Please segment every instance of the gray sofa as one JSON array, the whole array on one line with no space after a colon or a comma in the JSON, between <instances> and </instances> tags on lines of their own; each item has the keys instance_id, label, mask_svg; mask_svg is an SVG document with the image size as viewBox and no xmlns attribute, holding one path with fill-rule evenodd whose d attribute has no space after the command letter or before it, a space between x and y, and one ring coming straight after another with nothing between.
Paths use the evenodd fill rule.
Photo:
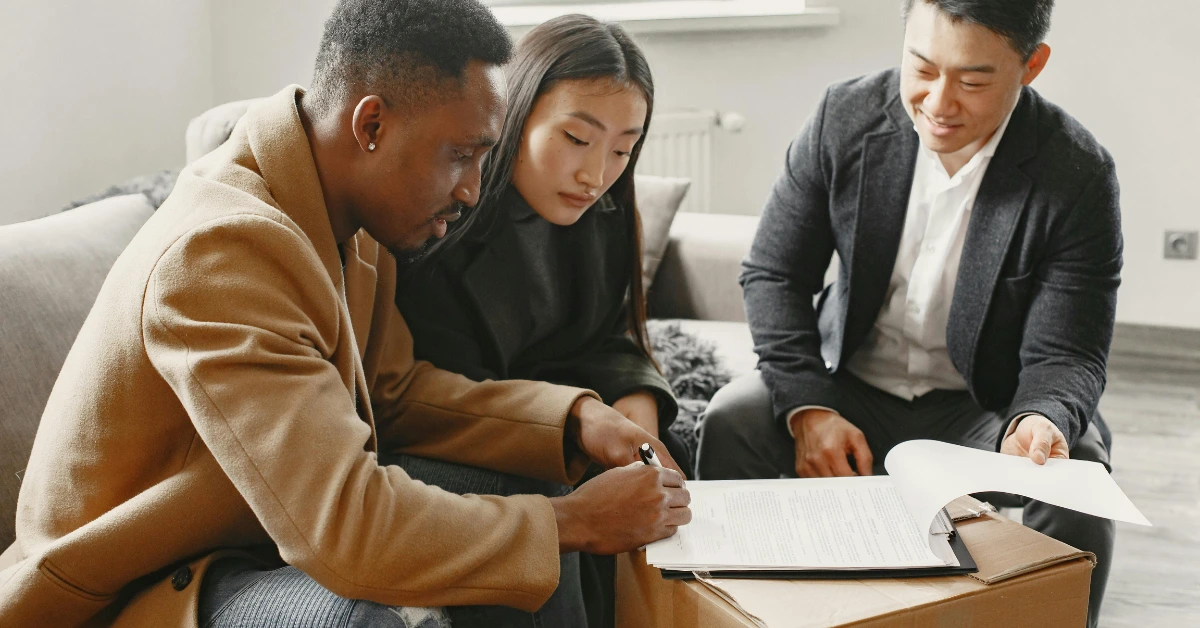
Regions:
<instances>
[{"instance_id":1,"label":"gray sofa","mask_svg":"<svg viewBox=\"0 0 1200 628\"><path fill-rule=\"evenodd\" d=\"M4 342L0 343L0 550L13 542L15 511L20 482L44 406L66 356L115 259L154 209L146 197L140 194L111 198L41 219L0 227L0 320L3 324ZM718 354L732 373L739 374L755 367L737 280L740 260L749 246L757 221L755 217L679 213L672 225L669 244L650 291L649 310L653 317L682 319L683 328L715 343Z\"/></svg>"}]
</instances>

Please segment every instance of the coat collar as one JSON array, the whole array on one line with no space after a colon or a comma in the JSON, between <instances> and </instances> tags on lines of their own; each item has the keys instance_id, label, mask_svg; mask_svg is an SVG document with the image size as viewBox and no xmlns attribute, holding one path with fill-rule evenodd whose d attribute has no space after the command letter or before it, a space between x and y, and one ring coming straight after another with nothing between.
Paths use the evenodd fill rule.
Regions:
<instances>
[{"instance_id":1,"label":"coat collar","mask_svg":"<svg viewBox=\"0 0 1200 628\"><path fill-rule=\"evenodd\" d=\"M899 96L898 81L889 81L889 93L894 94L884 105L885 119L876 131L870 133L864 138L861 159L862 186L855 218L854 234L849 266L850 285L854 287L847 303L846 326L841 356L851 356L874 324L884 302L901 240L919 144L919 140Z\"/></svg>"},{"instance_id":2,"label":"coat collar","mask_svg":"<svg viewBox=\"0 0 1200 628\"><path fill-rule=\"evenodd\" d=\"M244 124L251 153L270 194L280 210L291 218L308 237L335 286L343 293L345 288L342 273L342 265L308 138L300 118L297 101L304 93L304 88L293 84L250 108L238 124Z\"/></svg>"}]
</instances>

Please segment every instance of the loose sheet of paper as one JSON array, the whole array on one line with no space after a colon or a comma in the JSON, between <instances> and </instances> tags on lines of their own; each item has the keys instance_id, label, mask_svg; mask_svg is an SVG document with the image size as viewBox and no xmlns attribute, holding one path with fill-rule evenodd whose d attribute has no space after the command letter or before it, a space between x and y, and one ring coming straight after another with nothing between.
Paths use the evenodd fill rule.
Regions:
<instances>
[{"instance_id":1,"label":"loose sheet of paper","mask_svg":"<svg viewBox=\"0 0 1200 628\"><path fill-rule=\"evenodd\" d=\"M1002 492L1015 494L1100 517L1144 525L1152 525L1121 490L1103 466L1094 462L1051 458L1043 465L1038 465L1028 458L975 449L932 440L914 440L899 444L888 453L885 464L915 521L931 521L946 504L963 495L982 492Z\"/></svg>"},{"instance_id":2,"label":"loose sheet of paper","mask_svg":"<svg viewBox=\"0 0 1200 628\"><path fill-rule=\"evenodd\" d=\"M945 536L935 537L935 554L930 551L925 527L916 526L890 477L855 477L824 479L688 482L693 518L690 524L679 529L676 535L647 546L647 562L661 568L697 571L758 569L771 570L904 568L959 565Z\"/></svg>"}]
</instances>

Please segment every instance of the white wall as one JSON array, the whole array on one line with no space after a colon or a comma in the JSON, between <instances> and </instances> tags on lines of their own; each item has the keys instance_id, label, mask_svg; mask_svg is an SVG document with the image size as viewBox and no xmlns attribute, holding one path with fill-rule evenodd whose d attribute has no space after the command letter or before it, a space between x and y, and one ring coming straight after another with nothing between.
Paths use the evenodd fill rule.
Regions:
<instances>
[{"instance_id":1,"label":"white wall","mask_svg":"<svg viewBox=\"0 0 1200 628\"><path fill-rule=\"evenodd\" d=\"M1200 230L1200 188L1192 183L1199 161L1195 156L1200 139L1200 88L1194 63L1200 56L1200 39L1193 34L1193 20L1200 15L1193 0L1158 0L1136 4L1121 0L1058 0L1049 42L1053 49L1051 63L1034 86L1085 124L1113 154L1121 183L1126 259L1117 317L1120 322L1200 329L1200 262L1163 260L1163 232L1167 229ZM786 145L806 120L827 84L899 63L903 31L896 0L810 0L810 5L833 5L841 9L842 23L833 29L700 35L644 36L640 39L654 66L660 111L682 106L743 112L749 122L742 135L718 135L715 161L714 208L731 213L758 213L779 171Z\"/></svg>"},{"instance_id":2,"label":"white wall","mask_svg":"<svg viewBox=\"0 0 1200 628\"><path fill-rule=\"evenodd\" d=\"M1200 13L1194 0L1155 0L1151 2L1130 2L1123 0L1058 0L1048 44L1053 48L1050 63L1034 86L1081 121L1114 156L1122 191L1123 230L1125 237L1125 266L1118 307L1118 321L1200 329L1200 261L1163 260L1163 236L1166 229L1200 230L1200 189L1196 185L1200 139L1200 84L1195 60L1200 59L1200 40L1193 27Z\"/></svg>"},{"instance_id":3,"label":"white wall","mask_svg":"<svg viewBox=\"0 0 1200 628\"><path fill-rule=\"evenodd\" d=\"M0 1L0 154L0 225L54 213L73 200L84 197L133 176L183 164L186 121L213 104L210 8L207 0L109 0L105 2L69 2L61 0Z\"/></svg>"},{"instance_id":4,"label":"white wall","mask_svg":"<svg viewBox=\"0 0 1200 628\"><path fill-rule=\"evenodd\" d=\"M324 23L336 0L210 0L213 14L212 34L215 96L218 103L273 94L289 84L309 85Z\"/></svg>"},{"instance_id":5,"label":"white wall","mask_svg":"<svg viewBox=\"0 0 1200 628\"><path fill-rule=\"evenodd\" d=\"M0 82L20 97L0 100L0 181L7 193L0 205L0 223L53 211L69 200L132 175L180 163L185 120L210 104L269 94L290 83L308 84L323 23L335 0L190 0L184 1L116 0L108 3L5 3L0 10ZM1127 259L1117 318L1124 322L1200 328L1200 262L1167 262L1161 258L1163 229L1200 229L1200 191L1190 184L1194 145L1200 142L1200 91L1193 60L1200 57L1200 41L1187 27L1198 16L1193 0L1058 0L1049 41L1054 50L1050 65L1035 86L1082 121L1115 156L1122 185ZM902 31L897 0L809 0L810 4L837 6L842 24L830 29L714 34L645 35L640 38L656 73L659 112L687 106L741 112L749 121L742 134L718 136L713 205L722 212L757 214L781 166L784 151L829 83L896 64L900 57Z\"/></svg>"},{"instance_id":6,"label":"white wall","mask_svg":"<svg viewBox=\"0 0 1200 628\"><path fill-rule=\"evenodd\" d=\"M700 108L741 113L748 121L740 134L718 133L714 141L713 211L757 215L781 169L788 144L800 130L829 84L897 64L904 36L898 0L809 0L809 6L828 5L840 8L841 24L833 28L745 32L641 35L637 38L650 59L656 83L656 113L681 108Z\"/></svg>"}]
</instances>

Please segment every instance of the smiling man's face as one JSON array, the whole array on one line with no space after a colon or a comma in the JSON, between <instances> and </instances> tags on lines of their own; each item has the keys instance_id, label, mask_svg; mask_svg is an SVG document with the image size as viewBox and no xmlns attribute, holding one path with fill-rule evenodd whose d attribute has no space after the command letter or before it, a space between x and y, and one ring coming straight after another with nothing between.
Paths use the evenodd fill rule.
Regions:
<instances>
[{"instance_id":1,"label":"smiling man's face","mask_svg":"<svg viewBox=\"0 0 1200 628\"><path fill-rule=\"evenodd\" d=\"M986 144L1015 105L1023 85L1029 84L1041 70L1049 56L1049 48L1043 44L1028 61L1024 60L1006 38L980 25L954 20L924 0L915 0L906 24L900 91L903 101L923 144L946 160L964 164Z\"/></svg>"}]
</instances>

